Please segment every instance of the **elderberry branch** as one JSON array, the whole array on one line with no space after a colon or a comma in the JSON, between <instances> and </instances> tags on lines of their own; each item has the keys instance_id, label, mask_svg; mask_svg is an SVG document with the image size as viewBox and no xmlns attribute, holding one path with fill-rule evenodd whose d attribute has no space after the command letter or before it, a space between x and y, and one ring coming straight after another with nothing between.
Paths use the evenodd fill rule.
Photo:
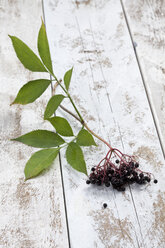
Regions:
<instances>
[{"instance_id":1,"label":"elderberry branch","mask_svg":"<svg viewBox=\"0 0 165 248\"><path fill-rule=\"evenodd\" d=\"M86 128L91 134L104 143L111 149L109 150L113 150L113 149L108 142L107 142L102 138L92 131L84 121L83 119L83 122L73 113L62 105L59 106L64 110L64 111L68 113L81 123L85 128L86 126Z\"/></svg>"}]
</instances>

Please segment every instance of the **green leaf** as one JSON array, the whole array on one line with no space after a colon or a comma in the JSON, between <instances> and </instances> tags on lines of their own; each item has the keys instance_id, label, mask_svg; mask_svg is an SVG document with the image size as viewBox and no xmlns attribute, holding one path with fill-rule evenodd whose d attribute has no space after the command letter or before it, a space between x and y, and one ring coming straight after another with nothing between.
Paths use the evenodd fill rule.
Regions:
<instances>
[{"instance_id":1,"label":"green leaf","mask_svg":"<svg viewBox=\"0 0 165 248\"><path fill-rule=\"evenodd\" d=\"M18 93L17 96L12 104L23 104L23 105L34 102L36 99L40 97L47 88L51 82L50 80L44 79L40 79L36 80L30 81L21 88Z\"/></svg>"},{"instance_id":2,"label":"green leaf","mask_svg":"<svg viewBox=\"0 0 165 248\"><path fill-rule=\"evenodd\" d=\"M24 66L26 68L30 70L30 71L37 72L47 72L47 71L42 63L36 54L22 41L18 38L14 36L10 36L9 34L10 39L11 38L13 46L15 50L16 54L18 58Z\"/></svg>"},{"instance_id":3,"label":"green leaf","mask_svg":"<svg viewBox=\"0 0 165 248\"><path fill-rule=\"evenodd\" d=\"M69 87L71 79L73 68L73 67L65 73L64 78L64 83L67 90L69 89Z\"/></svg>"},{"instance_id":4,"label":"green leaf","mask_svg":"<svg viewBox=\"0 0 165 248\"><path fill-rule=\"evenodd\" d=\"M41 27L39 31L38 38L38 48L39 54L44 64L51 73L53 74L52 64L48 41L45 27L43 20L42 23Z\"/></svg>"},{"instance_id":5,"label":"green leaf","mask_svg":"<svg viewBox=\"0 0 165 248\"><path fill-rule=\"evenodd\" d=\"M56 117L49 118L48 120L54 127L59 134L63 136L74 136L72 129L70 125L66 119L61 117L56 116Z\"/></svg>"},{"instance_id":6,"label":"green leaf","mask_svg":"<svg viewBox=\"0 0 165 248\"><path fill-rule=\"evenodd\" d=\"M25 144L33 147L44 148L55 147L60 145L66 142L57 134L53 132L45 130L35 130L33 131L28 133L17 138L13 139L12 140L21 142Z\"/></svg>"},{"instance_id":7,"label":"green leaf","mask_svg":"<svg viewBox=\"0 0 165 248\"><path fill-rule=\"evenodd\" d=\"M97 146L93 138L93 137L87 130L83 129L79 132L79 133L77 137L77 144L79 144L81 146L89 146L93 145Z\"/></svg>"},{"instance_id":8,"label":"green leaf","mask_svg":"<svg viewBox=\"0 0 165 248\"><path fill-rule=\"evenodd\" d=\"M87 171L86 166L84 159L83 153L79 145L73 142L71 142L68 146L66 152L66 157L68 162L74 169L87 175Z\"/></svg>"},{"instance_id":9,"label":"green leaf","mask_svg":"<svg viewBox=\"0 0 165 248\"><path fill-rule=\"evenodd\" d=\"M26 180L36 176L40 174L43 170L47 168L52 164L54 160L57 156L59 152L59 149L57 148L53 148L55 149L44 149L34 153L31 157L26 164L25 169L24 171Z\"/></svg>"},{"instance_id":10,"label":"green leaf","mask_svg":"<svg viewBox=\"0 0 165 248\"><path fill-rule=\"evenodd\" d=\"M62 101L65 97L65 96L58 94L60 95L55 95L51 97L46 107L46 109L44 115L44 119L47 119L52 116L52 115L56 110L61 103Z\"/></svg>"}]
</instances>

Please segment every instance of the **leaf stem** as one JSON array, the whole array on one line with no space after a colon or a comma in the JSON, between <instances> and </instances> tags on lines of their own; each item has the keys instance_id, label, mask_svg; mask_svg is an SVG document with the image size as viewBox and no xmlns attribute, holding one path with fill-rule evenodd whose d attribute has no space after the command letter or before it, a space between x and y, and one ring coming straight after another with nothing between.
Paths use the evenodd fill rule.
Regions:
<instances>
[{"instance_id":1,"label":"leaf stem","mask_svg":"<svg viewBox=\"0 0 165 248\"><path fill-rule=\"evenodd\" d=\"M70 101L73 106L81 121L83 124L84 121L80 113L74 103L69 93L61 84L60 80L58 80L56 76L53 74L51 74L54 78L58 84L59 86L60 84L60 86L66 94L70 100Z\"/></svg>"},{"instance_id":2,"label":"leaf stem","mask_svg":"<svg viewBox=\"0 0 165 248\"><path fill-rule=\"evenodd\" d=\"M74 103L69 93L68 92L68 96L70 100L70 101L72 104L79 117L82 124L84 123L84 121L82 117Z\"/></svg>"},{"instance_id":3,"label":"leaf stem","mask_svg":"<svg viewBox=\"0 0 165 248\"><path fill-rule=\"evenodd\" d=\"M89 128L85 122L84 121L84 125L88 131L92 134L94 135L92 136L94 136L101 141L107 145L110 149L110 150L114 150L113 149L109 143L95 133Z\"/></svg>"},{"instance_id":4,"label":"leaf stem","mask_svg":"<svg viewBox=\"0 0 165 248\"><path fill-rule=\"evenodd\" d=\"M83 123L81 119L80 119L73 113L62 105L60 105L61 109L62 109L66 112L68 113L81 123L91 134L104 143L111 149L109 150L113 150L113 149L109 143L102 138L92 131L84 121L83 119Z\"/></svg>"},{"instance_id":5,"label":"leaf stem","mask_svg":"<svg viewBox=\"0 0 165 248\"><path fill-rule=\"evenodd\" d=\"M75 136L70 142L66 142L63 146L59 146L59 149L66 147L66 146L75 140L76 140L77 136Z\"/></svg>"},{"instance_id":6,"label":"leaf stem","mask_svg":"<svg viewBox=\"0 0 165 248\"><path fill-rule=\"evenodd\" d=\"M60 105L60 108L63 109L63 110L71 115L76 119L82 124L80 119L73 113L66 108L62 105Z\"/></svg>"}]
</instances>

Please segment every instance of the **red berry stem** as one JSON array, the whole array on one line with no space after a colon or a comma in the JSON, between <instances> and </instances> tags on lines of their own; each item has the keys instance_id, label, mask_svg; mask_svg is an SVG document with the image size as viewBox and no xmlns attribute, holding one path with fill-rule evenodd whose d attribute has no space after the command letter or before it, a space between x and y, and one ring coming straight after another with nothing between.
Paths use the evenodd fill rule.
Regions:
<instances>
[{"instance_id":1,"label":"red berry stem","mask_svg":"<svg viewBox=\"0 0 165 248\"><path fill-rule=\"evenodd\" d=\"M113 188L119 191L125 191L125 186L126 186L133 183L144 184L149 183L151 180L151 176L153 176L153 174L148 172L145 172L139 169L139 163L136 161L135 156L130 156L126 154L124 154L119 150L115 148L110 148L108 152L104 158L100 161L98 165L92 167L91 172L87 181L86 180L87 184L95 184L99 186L104 185L108 188L112 184ZM154 183L158 182L154 177Z\"/></svg>"}]
</instances>

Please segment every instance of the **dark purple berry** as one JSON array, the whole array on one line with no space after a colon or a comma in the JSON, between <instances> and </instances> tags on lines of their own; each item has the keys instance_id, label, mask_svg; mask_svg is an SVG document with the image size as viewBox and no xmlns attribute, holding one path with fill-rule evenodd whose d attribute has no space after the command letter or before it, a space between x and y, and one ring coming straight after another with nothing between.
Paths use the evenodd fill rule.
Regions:
<instances>
[{"instance_id":1,"label":"dark purple berry","mask_svg":"<svg viewBox=\"0 0 165 248\"><path fill-rule=\"evenodd\" d=\"M144 179L145 181L150 182L150 178L147 176L145 176Z\"/></svg>"},{"instance_id":2,"label":"dark purple berry","mask_svg":"<svg viewBox=\"0 0 165 248\"><path fill-rule=\"evenodd\" d=\"M121 191L125 192L123 191L125 191L125 187L121 187L121 189L120 187Z\"/></svg>"},{"instance_id":3,"label":"dark purple berry","mask_svg":"<svg viewBox=\"0 0 165 248\"><path fill-rule=\"evenodd\" d=\"M123 177L124 176L127 174L127 170L123 169L125 170L122 172Z\"/></svg>"},{"instance_id":4,"label":"dark purple berry","mask_svg":"<svg viewBox=\"0 0 165 248\"><path fill-rule=\"evenodd\" d=\"M119 162L118 158L115 162L118 164Z\"/></svg>"},{"instance_id":5,"label":"dark purple berry","mask_svg":"<svg viewBox=\"0 0 165 248\"><path fill-rule=\"evenodd\" d=\"M90 174L90 179L95 178L95 174L93 173Z\"/></svg>"},{"instance_id":6,"label":"dark purple berry","mask_svg":"<svg viewBox=\"0 0 165 248\"><path fill-rule=\"evenodd\" d=\"M150 183L151 179L149 177L146 179L148 183L149 181Z\"/></svg>"},{"instance_id":7,"label":"dark purple berry","mask_svg":"<svg viewBox=\"0 0 165 248\"><path fill-rule=\"evenodd\" d=\"M120 179L118 178L120 178L120 174L117 173L115 174L116 178Z\"/></svg>"},{"instance_id":8,"label":"dark purple berry","mask_svg":"<svg viewBox=\"0 0 165 248\"><path fill-rule=\"evenodd\" d=\"M141 177L139 178L141 178L145 177L144 176L143 172L142 174L141 172L139 176Z\"/></svg>"},{"instance_id":9,"label":"dark purple berry","mask_svg":"<svg viewBox=\"0 0 165 248\"><path fill-rule=\"evenodd\" d=\"M116 189L121 192L122 190L123 192L123 187L117 187Z\"/></svg>"},{"instance_id":10,"label":"dark purple berry","mask_svg":"<svg viewBox=\"0 0 165 248\"><path fill-rule=\"evenodd\" d=\"M105 183L109 181L109 177L107 176L105 176L104 181Z\"/></svg>"},{"instance_id":11,"label":"dark purple berry","mask_svg":"<svg viewBox=\"0 0 165 248\"><path fill-rule=\"evenodd\" d=\"M107 181L105 184L106 187L109 187L110 185L109 181L108 183Z\"/></svg>"},{"instance_id":12,"label":"dark purple berry","mask_svg":"<svg viewBox=\"0 0 165 248\"><path fill-rule=\"evenodd\" d=\"M130 174L131 174L129 170L128 171L127 169L126 176L130 176Z\"/></svg>"},{"instance_id":13,"label":"dark purple berry","mask_svg":"<svg viewBox=\"0 0 165 248\"><path fill-rule=\"evenodd\" d=\"M102 182L101 184L101 180L97 180L96 183L98 186L101 186Z\"/></svg>"},{"instance_id":14,"label":"dark purple berry","mask_svg":"<svg viewBox=\"0 0 165 248\"><path fill-rule=\"evenodd\" d=\"M142 184L146 184L144 183L146 182L144 178L140 179L142 180Z\"/></svg>"},{"instance_id":15,"label":"dark purple berry","mask_svg":"<svg viewBox=\"0 0 165 248\"><path fill-rule=\"evenodd\" d=\"M138 168L139 167L139 163L136 162L135 164L135 168Z\"/></svg>"},{"instance_id":16,"label":"dark purple berry","mask_svg":"<svg viewBox=\"0 0 165 248\"><path fill-rule=\"evenodd\" d=\"M109 181L111 181L112 177L110 174L108 175Z\"/></svg>"},{"instance_id":17,"label":"dark purple berry","mask_svg":"<svg viewBox=\"0 0 165 248\"><path fill-rule=\"evenodd\" d=\"M130 180L131 184L132 183L135 181L134 177L131 177Z\"/></svg>"},{"instance_id":18,"label":"dark purple berry","mask_svg":"<svg viewBox=\"0 0 165 248\"><path fill-rule=\"evenodd\" d=\"M142 179L139 179L137 183L141 185L142 183Z\"/></svg>"},{"instance_id":19,"label":"dark purple berry","mask_svg":"<svg viewBox=\"0 0 165 248\"><path fill-rule=\"evenodd\" d=\"M135 177L139 174L138 173L134 171L133 174L134 178Z\"/></svg>"},{"instance_id":20,"label":"dark purple berry","mask_svg":"<svg viewBox=\"0 0 165 248\"><path fill-rule=\"evenodd\" d=\"M134 162L131 162L130 165L133 169L135 165Z\"/></svg>"},{"instance_id":21,"label":"dark purple berry","mask_svg":"<svg viewBox=\"0 0 165 248\"><path fill-rule=\"evenodd\" d=\"M155 178L154 183L157 184L158 182L157 178L156 180Z\"/></svg>"},{"instance_id":22,"label":"dark purple berry","mask_svg":"<svg viewBox=\"0 0 165 248\"><path fill-rule=\"evenodd\" d=\"M94 173L95 169L94 166L93 168L92 166L91 171L93 171Z\"/></svg>"},{"instance_id":23,"label":"dark purple berry","mask_svg":"<svg viewBox=\"0 0 165 248\"><path fill-rule=\"evenodd\" d=\"M107 208L107 203L104 203L103 206L105 208Z\"/></svg>"},{"instance_id":24,"label":"dark purple berry","mask_svg":"<svg viewBox=\"0 0 165 248\"><path fill-rule=\"evenodd\" d=\"M91 182L91 184L95 184L96 183L95 179L92 179Z\"/></svg>"},{"instance_id":25,"label":"dark purple berry","mask_svg":"<svg viewBox=\"0 0 165 248\"><path fill-rule=\"evenodd\" d=\"M107 169L106 173L109 174L111 174L111 169L109 169L111 168Z\"/></svg>"},{"instance_id":26,"label":"dark purple berry","mask_svg":"<svg viewBox=\"0 0 165 248\"><path fill-rule=\"evenodd\" d=\"M90 180L88 180L87 179L86 184L90 184Z\"/></svg>"}]
</instances>

